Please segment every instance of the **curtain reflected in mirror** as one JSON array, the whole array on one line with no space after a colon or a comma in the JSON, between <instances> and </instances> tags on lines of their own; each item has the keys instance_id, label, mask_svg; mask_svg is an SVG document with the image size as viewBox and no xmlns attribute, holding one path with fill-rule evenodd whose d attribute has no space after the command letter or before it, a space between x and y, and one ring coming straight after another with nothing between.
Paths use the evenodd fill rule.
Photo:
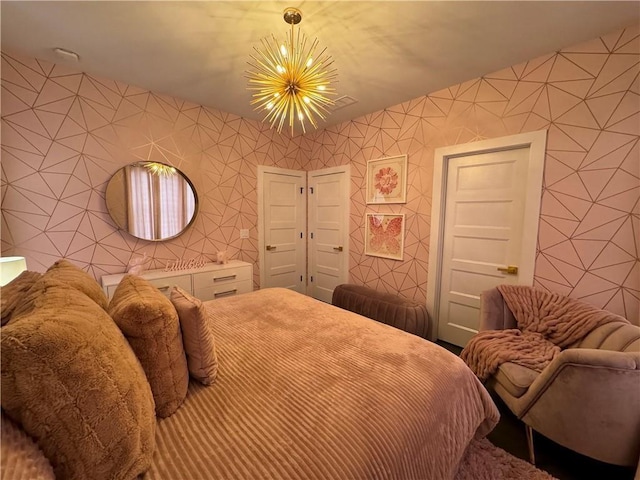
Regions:
<instances>
[{"instance_id":1,"label":"curtain reflected in mirror","mask_svg":"<svg viewBox=\"0 0 640 480\"><path fill-rule=\"evenodd\" d=\"M106 201L108 210L115 223L121 228L137 238L156 241L174 238L185 230L194 221L197 208L197 197L194 187L184 174L174 167L156 162L141 162L126 166L115 173L109 182L106 192Z\"/></svg>"}]
</instances>

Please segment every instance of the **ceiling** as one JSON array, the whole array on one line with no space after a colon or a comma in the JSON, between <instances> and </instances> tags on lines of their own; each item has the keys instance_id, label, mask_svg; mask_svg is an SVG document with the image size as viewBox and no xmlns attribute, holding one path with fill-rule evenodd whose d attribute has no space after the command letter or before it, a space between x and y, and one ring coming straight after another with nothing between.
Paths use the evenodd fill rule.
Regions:
<instances>
[{"instance_id":1,"label":"ceiling","mask_svg":"<svg viewBox=\"0 0 640 480\"><path fill-rule=\"evenodd\" d=\"M629 25L640 23L640 6L639 2L595 1L371 1L367 2L353 1L120 1L4 1L0 3L2 49L68 65L94 75L120 81L256 120L264 116L253 109L245 75L253 48L260 45L260 39L272 34L282 40L289 28L282 18L284 7L293 6L302 9L301 29L310 38L316 37L333 58L338 73L337 94L355 99L355 103L334 110L320 128L380 110L441 89L599 36ZM77 63L58 57L53 50L57 46L79 54Z\"/></svg>"}]
</instances>

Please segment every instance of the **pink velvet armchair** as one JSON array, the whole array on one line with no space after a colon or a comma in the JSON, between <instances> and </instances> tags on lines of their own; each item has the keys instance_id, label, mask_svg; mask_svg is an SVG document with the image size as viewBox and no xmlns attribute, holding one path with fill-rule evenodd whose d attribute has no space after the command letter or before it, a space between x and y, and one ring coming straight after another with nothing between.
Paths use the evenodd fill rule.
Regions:
<instances>
[{"instance_id":1,"label":"pink velvet armchair","mask_svg":"<svg viewBox=\"0 0 640 480\"><path fill-rule=\"evenodd\" d=\"M495 374L486 382L526 426L530 458L534 464L533 430L574 451L607 463L629 466L638 466L640 454L640 327L620 321L606 324L596 328L578 342L563 350L541 373L511 362L503 363ZM480 330L497 330L517 328L517 322L497 288L482 293Z\"/></svg>"}]
</instances>

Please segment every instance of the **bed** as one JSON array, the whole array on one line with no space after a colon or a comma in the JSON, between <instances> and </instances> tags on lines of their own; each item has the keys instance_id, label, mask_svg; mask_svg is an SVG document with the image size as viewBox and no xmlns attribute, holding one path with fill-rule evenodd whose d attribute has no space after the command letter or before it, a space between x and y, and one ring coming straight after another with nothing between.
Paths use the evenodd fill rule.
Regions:
<instances>
[{"instance_id":1,"label":"bed","mask_svg":"<svg viewBox=\"0 0 640 480\"><path fill-rule=\"evenodd\" d=\"M216 384L208 388L191 381L185 404L171 417L158 421L156 452L146 479L200 478L207 471L207 478L278 479L290 478L319 479L395 478L400 479L452 479L470 439L482 437L494 427L500 415L486 390L458 357L431 342L286 289L274 288L207 302L220 365Z\"/></svg>"},{"instance_id":2,"label":"bed","mask_svg":"<svg viewBox=\"0 0 640 480\"><path fill-rule=\"evenodd\" d=\"M123 337L117 320L103 309L107 301L99 287L81 276L75 287L61 284L51 269L29 290L38 303L34 311L3 327L2 371L2 454L0 460L3 480L53 479L53 469L45 456L58 460L56 471L60 478L132 478L143 472L144 480L253 479L454 479L470 441L484 437L497 423L499 414L490 396L469 368L454 354L422 338L286 289L273 288L207 302L204 316L215 339L218 367L215 383L207 386L185 377L185 394L168 417L162 419L149 387L152 377L137 362L132 336ZM128 304L152 309L173 306L158 290L133 275L122 280L137 285ZM43 368L32 354L43 345L49 355L56 344L58 353ZM134 423L125 423L127 434L113 435L122 419L141 409ZM164 331L143 323L143 329L156 343ZM14 402L23 387L32 393L25 405ZM72 336L82 336L72 349L66 347ZM128 389L112 390L112 381ZM67 328L62 336L47 334ZM114 392L125 392L119 397L109 396ZM91 286L96 292L79 291ZM150 357L160 365L160 356ZM60 431L49 426L55 421ZM87 379L106 378L107 382Z\"/></svg>"}]
</instances>

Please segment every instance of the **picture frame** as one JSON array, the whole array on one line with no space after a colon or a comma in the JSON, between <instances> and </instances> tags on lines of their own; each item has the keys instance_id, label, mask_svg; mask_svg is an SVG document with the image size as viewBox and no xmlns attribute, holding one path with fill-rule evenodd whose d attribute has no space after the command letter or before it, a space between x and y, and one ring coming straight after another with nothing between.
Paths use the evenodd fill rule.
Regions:
<instances>
[{"instance_id":1,"label":"picture frame","mask_svg":"<svg viewBox=\"0 0 640 480\"><path fill-rule=\"evenodd\" d=\"M407 195L407 154L390 157L385 157L368 161L366 171L366 204L393 204L406 203Z\"/></svg>"},{"instance_id":2,"label":"picture frame","mask_svg":"<svg viewBox=\"0 0 640 480\"><path fill-rule=\"evenodd\" d=\"M405 214L379 213L365 213L365 255L373 256L397 260L403 260L405 224Z\"/></svg>"}]
</instances>

